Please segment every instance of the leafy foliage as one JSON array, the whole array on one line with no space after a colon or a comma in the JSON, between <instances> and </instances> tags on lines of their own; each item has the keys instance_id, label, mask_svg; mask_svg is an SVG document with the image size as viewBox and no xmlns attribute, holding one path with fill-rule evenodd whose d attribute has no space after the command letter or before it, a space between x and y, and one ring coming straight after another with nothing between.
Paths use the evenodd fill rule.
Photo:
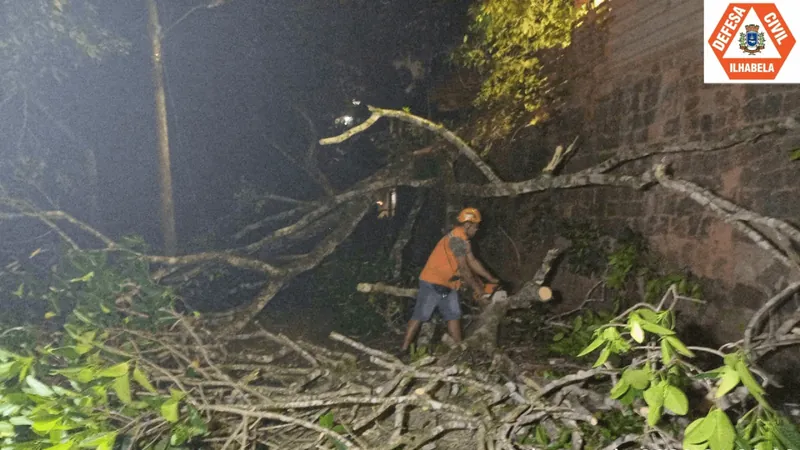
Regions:
<instances>
[{"instance_id":1,"label":"leafy foliage","mask_svg":"<svg viewBox=\"0 0 800 450\"><path fill-rule=\"evenodd\" d=\"M24 1L4 0L2 4L5 20L0 31L0 58L2 66L1 70L4 83L12 83L13 89L50 76L60 82L69 71L88 61L97 61L110 54L126 53L131 45L100 24L97 10L90 0L32 0Z\"/></svg>"},{"instance_id":2,"label":"leafy foliage","mask_svg":"<svg viewBox=\"0 0 800 450\"><path fill-rule=\"evenodd\" d=\"M459 63L477 70L485 78L475 104L495 110L495 118L483 124L482 135L491 138L499 138L507 135L525 114L530 114L542 108L546 92L551 86L543 71L542 53L547 50L562 49L570 45L573 31L585 13L585 8L576 7L573 0L559 0L544 2L521 0L482 0L471 7L469 31L455 57Z\"/></svg>"},{"instance_id":3,"label":"leafy foliage","mask_svg":"<svg viewBox=\"0 0 800 450\"><path fill-rule=\"evenodd\" d=\"M592 340L596 329L606 323L611 319L611 314L604 312L595 312L591 310L586 310L574 318L570 328L564 331L560 331L553 335L549 350L554 353L562 355L573 355L579 352L589 344Z\"/></svg>"},{"instance_id":4,"label":"leafy foliage","mask_svg":"<svg viewBox=\"0 0 800 450\"><path fill-rule=\"evenodd\" d=\"M758 403L734 425L725 411L713 406L704 417L698 418L688 425L684 433L683 448L690 449L732 450L736 448L791 448L798 431L788 420L775 412L766 399L764 389L751 374L747 357L739 350L724 355L723 365L711 371L702 373L687 360L695 357L695 353L678 338L674 330L675 321L672 310L658 310L646 304L640 304L617 317L607 324L594 330L594 340L578 354L579 357L598 353L593 367L599 367L615 354L634 362L621 369L621 375L608 395L627 405L644 400L647 426L654 427L666 420L665 411L676 417L689 414L689 401L684 389L692 377L715 380L715 397L720 398L732 391L740 382Z\"/></svg>"},{"instance_id":5,"label":"leafy foliage","mask_svg":"<svg viewBox=\"0 0 800 450\"><path fill-rule=\"evenodd\" d=\"M83 448L106 450L117 448L144 422L163 423L168 432L159 442L153 442L156 448L182 448L191 438L208 433L207 424L196 409L183 401L185 394L181 391L159 389L147 361L133 356L133 348L147 349L147 340L136 343L135 335L143 330L163 330L175 323L175 315L171 311L175 298L169 290L155 284L150 278L147 264L125 256L113 258L104 253L67 251L46 277L32 262L18 264L19 270L3 273L2 296L12 295L30 303L35 311L47 310L37 323L32 317L25 328L5 322L0 339L0 437L4 449L35 449L64 450Z\"/></svg>"}]
</instances>

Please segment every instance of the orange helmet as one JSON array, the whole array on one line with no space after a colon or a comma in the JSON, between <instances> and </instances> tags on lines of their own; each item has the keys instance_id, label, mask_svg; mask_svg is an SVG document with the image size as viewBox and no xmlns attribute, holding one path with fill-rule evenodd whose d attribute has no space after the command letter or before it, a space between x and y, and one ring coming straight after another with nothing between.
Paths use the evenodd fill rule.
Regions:
<instances>
[{"instance_id":1,"label":"orange helmet","mask_svg":"<svg viewBox=\"0 0 800 450\"><path fill-rule=\"evenodd\" d=\"M464 209L459 213L458 218L458 222L461 223L469 222L474 223L481 223L481 213L475 208L469 207Z\"/></svg>"}]
</instances>

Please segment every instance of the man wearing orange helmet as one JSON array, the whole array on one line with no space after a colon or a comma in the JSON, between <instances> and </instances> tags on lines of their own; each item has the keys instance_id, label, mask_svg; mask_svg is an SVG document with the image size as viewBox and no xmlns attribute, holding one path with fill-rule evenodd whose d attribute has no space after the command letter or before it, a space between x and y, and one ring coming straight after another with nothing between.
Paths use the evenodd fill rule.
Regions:
<instances>
[{"instance_id":1,"label":"man wearing orange helmet","mask_svg":"<svg viewBox=\"0 0 800 450\"><path fill-rule=\"evenodd\" d=\"M407 330L401 350L406 352L423 322L430 320L434 309L438 308L448 327L448 332L456 343L461 342L461 328L460 324L461 310L458 291L463 281L477 293L484 293L484 285L480 278L496 285L500 281L490 274L474 256L471 250L470 239L477 233L481 219L480 211L470 207L461 211L458 216L458 223L448 234L441 238L430 255L420 275L419 289L413 314L408 324Z\"/></svg>"}]
</instances>

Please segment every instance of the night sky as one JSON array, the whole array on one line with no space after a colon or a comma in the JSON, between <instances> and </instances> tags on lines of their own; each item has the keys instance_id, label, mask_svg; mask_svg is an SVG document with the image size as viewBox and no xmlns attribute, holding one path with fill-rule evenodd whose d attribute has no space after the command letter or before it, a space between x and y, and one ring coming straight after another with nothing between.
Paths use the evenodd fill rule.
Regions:
<instances>
[{"instance_id":1,"label":"night sky","mask_svg":"<svg viewBox=\"0 0 800 450\"><path fill-rule=\"evenodd\" d=\"M273 193L311 198L316 192L280 154L269 147L272 140L291 150L304 152L308 141L306 125L290 106L299 103L313 119L319 133L330 136L333 119L342 113L351 98L387 107L415 106L425 91L403 94L408 74L392 69L391 60L406 53L428 61L447 52L460 38L465 2L410 1L401 6L392 2L372 1L363 3L338 1L276 2L257 0L233 0L220 7L199 9L172 28L168 28L197 2L160 0L162 26L168 30L163 42L167 79L170 137L179 244L209 228L211 221L230 212L237 181L244 176ZM83 68L62 86L44 87L49 108L63 117L97 152L100 172L102 223L98 226L115 235L130 232L141 234L154 245L160 246L157 162L150 52L145 1L105 2L99 9L105 25L132 42L131 54L107 58L98 65ZM345 160L346 168L357 172L364 161ZM340 67L351 67L342 81L336 75ZM321 152L335 151L327 146Z\"/></svg>"}]
</instances>

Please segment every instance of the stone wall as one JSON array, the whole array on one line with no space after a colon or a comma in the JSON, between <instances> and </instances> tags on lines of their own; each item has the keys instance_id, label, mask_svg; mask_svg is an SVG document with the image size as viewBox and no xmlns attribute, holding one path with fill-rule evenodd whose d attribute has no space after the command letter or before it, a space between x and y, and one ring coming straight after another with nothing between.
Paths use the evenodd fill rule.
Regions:
<instances>
[{"instance_id":1,"label":"stone wall","mask_svg":"<svg viewBox=\"0 0 800 450\"><path fill-rule=\"evenodd\" d=\"M714 143L740 128L800 114L800 85L707 85L703 83L703 0L606 0L588 27L578 33L562 68L570 79L565 105L554 118L491 157L503 176L512 179L527 179L543 168L557 144L567 144L580 135L579 153L568 164L567 173L585 168L624 148L686 142ZM697 312L699 326L714 325L714 340L738 340L753 310L786 282L770 257L730 226L691 201L657 187L644 193L622 188L584 188L529 196L507 204L508 217L496 219L506 224L516 220L514 236L523 241L536 225L536 207L544 198L559 205L557 211L567 217L595 220L610 231L629 225L645 234L654 248L676 267L687 267L705 279L714 292L711 303ZM761 213L800 223L800 163L789 163L789 150L800 146L800 135L792 133L726 149L671 157L675 176L698 183L724 197ZM622 168L623 172L640 173L655 162L650 158ZM538 254L535 243L520 251L524 254Z\"/></svg>"}]
</instances>

